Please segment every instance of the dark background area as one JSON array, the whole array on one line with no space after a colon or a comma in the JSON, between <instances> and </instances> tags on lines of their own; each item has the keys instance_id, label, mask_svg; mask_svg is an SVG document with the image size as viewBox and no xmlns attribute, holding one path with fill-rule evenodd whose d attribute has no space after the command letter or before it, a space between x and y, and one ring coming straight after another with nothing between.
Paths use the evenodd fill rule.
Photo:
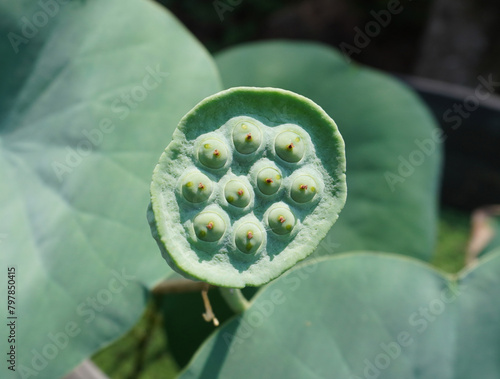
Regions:
<instances>
[{"instance_id":1,"label":"dark background area","mask_svg":"<svg viewBox=\"0 0 500 379\"><path fill-rule=\"evenodd\" d=\"M414 74L458 84L474 86L479 74L498 73L500 65L500 2L493 0L320 0L280 0L276 1L256 0L158 0L176 15L212 53L242 42L280 38L317 41L339 48L343 43L353 45L358 31L377 31L372 22L377 20L377 15L384 20L390 6L398 9L397 14L392 14L389 20L361 51L351 56L355 61L387 71L404 74Z\"/></svg>"},{"instance_id":2,"label":"dark background area","mask_svg":"<svg viewBox=\"0 0 500 379\"><path fill-rule=\"evenodd\" d=\"M337 47L344 43L353 45L357 27L363 29L366 24L374 18L370 12L378 13L387 9L387 1L308 0L269 1L261 0L223 0L219 2L196 0L159 0L183 22L212 53L233 45L244 42L279 38L318 41ZM380 31L360 53L353 55L354 60L385 70L407 73L411 73L418 54L419 39L424 31L431 1L424 0L416 2L409 2L406 8L401 4L403 11L393 16L387 26Z\"/></svg>"},{"instance_id":3,"label":"dark background area","mask_svg":"<svg viewBox=\"0 0 500 379\"><path fill-rule=\"evenodd\" d=\"M267 1L262 0L158 0L179 18L212 54L244 42L278 39L307 40L321 42L348 53L353 61L398 75L416 89L430 107L447 136L445 143L445 164L442 187L442 203L461 209L470 210L487 204L500 203L500 101L496 94L500 89L500 1L496 0L290 0ZM487 100L479 102L478 108L466 116L460 115L461 122L458 128L444 116L448 109L463 105L468 97L474 97L474 90L482 81L478 78L490 79L497 84Z\"/></svg>"}]
</instances>

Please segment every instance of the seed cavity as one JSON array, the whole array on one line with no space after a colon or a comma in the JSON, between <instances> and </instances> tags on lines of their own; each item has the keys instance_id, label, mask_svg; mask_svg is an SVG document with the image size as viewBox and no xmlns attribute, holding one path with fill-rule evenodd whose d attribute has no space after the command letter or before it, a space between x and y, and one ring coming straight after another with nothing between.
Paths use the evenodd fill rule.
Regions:
<instances>
[{"instance_id":1,"label":"seed cavity","mask_svg":"<svg viewBox=\"0 0 500 379\"><path fill-rule=\"evenodd\" d=\"M240 208L244 208L249 205L252 199L252 195L253 193L246 183L246 182L241 179L232 179L225 184L224 191L224 195L227 202L233 206Z\"/></svg>"},{"instance_id":2,"label":"seed cavity","mask_svg":"<svg viewBox=\"0 0 500 379\"><path fill-rule=\"evenodd\" d=\"M232 136L234 145L236 150L237 151L242 154L250 154L256 152L260 148L263 139L263 135L257 121L253 122L252 123L250 120L242 122L236 124L233 130Z\"/></svg>"},{"instance_id":3,"label":"seed cavity","mask_svg":"<svg viewBox=\"0 0 500 379\"><path fill-rule=\"evenodd\" d=\"M268 213L267 220L268 220L268 224L271 229L275 234L282 235L289 234L292 230L295 225L296 220L294 214L284 205L274 205Z\"/></svg>"},{"instance_id":4,"label":"seed cavity","mask_svg":"<svg viewBox=\"0 0 500 379\"><path fill-rule=\"evenodd\" d=\"M264 231L262 227L256 222L250 221L246 221L241 224L236 228L234 236L235 240L236 247L242 252L246 254L251 254L256 252L263 243L264 239Z\"/></svg>"},{"instance_id":5,"label":"seed cavity","mask_svg":"<svg viewBox=\"0 0 500 379\"><path fill-rule=\"evenodd\" d=\"M293 181L291 187L290 195L292 199L298 203L306 203L311 201L315 198L316 194L316 190L317 184L316 180L310 175L298 175Z\"/></svg>"},{"instance_id":6,"label":"seed cavity","mask_svg":"<svg viewBox=\"0 0 500 379\"><path fill-rule=\"evenodd\" d=\"M265 195L272 195L276 193L280 189L281 185L281 174L276 168L272 167L267 167L262 169L261 169L257 175L257 186L260 192Z\"/></svg>"},{"instance_id":7,"label":"seed cavity","mask_svg":"<svg viewBox=\"0 0 500 379\"><path fill-rule=\"evenodd\" d=\"M202 165L212 169L218 169L223 167L226 163L228 159L228 149L223 141L214 138L210 138L203 144L198 148L198 158Z\"/></svg>"},{"instance_id":8,"label":"seed cavity","mask_svg":"<svg viewBox=\"0 0 500 379\"><path fill-rule=\"evenodd\" d=\"M294 163L299 162L303 157L305 153L305 145L303 140L296 132L292 131L284 131L277 136L275 140L275 150L278 156L282 159L287 162Z\"/></svg>"},{"instance_id":9,"label":"seed cavity","mask_svg":"<svg viewBox=\"0 0 500 379\"><path fill-rule=\"evenodd\" d=\"M200 203L207 200L210 196L212 194L213 186L212 182L207 176L200 172L194 172L188 174L183 178L181 180L181 191L183 196L188 202L195 203ZM199 185L195 185L196 182Z\"/></svg>"},{"instance_id":10,"label":"seed cavity","mask_svg":"<svg viewBox=\"0 0 500 379\"><path fill-rule=\"evenodd\" d=\"M226 230L226 225L224 221L220 215L214 211L203 211L196 216L193 221L193 225L195 233L198 239L205 242L215 242L221 239L224 234Z\"/></svg>"}]
</instances>

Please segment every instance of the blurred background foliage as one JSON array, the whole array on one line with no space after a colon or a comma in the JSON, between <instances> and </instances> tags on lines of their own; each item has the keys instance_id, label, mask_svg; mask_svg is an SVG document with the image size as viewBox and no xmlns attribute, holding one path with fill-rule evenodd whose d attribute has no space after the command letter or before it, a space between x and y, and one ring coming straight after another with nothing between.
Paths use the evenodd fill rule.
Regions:
<instances>
[{"instance_id":1,"label":"blurred background foliage","mask_svg":"<svg viewBox=\"0 0 500 379\"><path fill-rule=\"evenodd\" d=\"M221 1L229 7L221 8L220 15L215 9L215 1L189 0L184 1L172 0L158 0L174 13L205 46L213 53L225 48L239 43L259 40L278 39L313 40L337 47L343 42L352 43L356 34L356 27L362 27L374 17L370 14L387 8L387 1L345 0L287 0L269 1L261 0ZM409 2L406 10L392 19L390 23L360 54L355 56L355 60L381 69L400 72L410 72L418 54L418 41L425 28L430 0Z\"/></svg>"},{"instance_id":2,"label":"blurred background foliage","mask_svg":"<svg viewBox=\"0 0 500 379\"><path fill-rule=\"evenodd\" d=\"M352 57L355 61L387 71L399 73L412 74L464 85L475 85L477 74L498 73L500 60L500 45L498 41L500 34L500 2L493 0L400 0L279 0L275 1L255 0L222 0L214 1L192 0L158 0L178 17L197 38L213 53L238 43L276 38L307 40L312 40L340 48L342 43L353 44L358 28L364 31L367 24L388 9L389 4L398 4L401 11L391 17L387 23L362 51Z\"/></svg>"}]
</instances>

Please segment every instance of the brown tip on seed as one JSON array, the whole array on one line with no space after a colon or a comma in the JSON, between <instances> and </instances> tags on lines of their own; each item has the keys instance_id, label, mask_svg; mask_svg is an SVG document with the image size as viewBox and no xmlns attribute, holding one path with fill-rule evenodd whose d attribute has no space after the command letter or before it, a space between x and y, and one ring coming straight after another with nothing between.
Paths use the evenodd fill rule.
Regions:
<instances>
[{"instance_id":1,"label":"brown tip on seed","mask_svg":"<svg viewBox=\"0 0 500 379\"><path fill-rule=\"evenodd\" d=\"M285 217L281 215L281 216L278 217L278 221L281 223L284 223L286 221Z\"/></svg>"},{"instance_id":2,"label":"brown tip on seed","mask_svg":"<svg viewBox=\"0 0 500 379\"><path fill-rule=\"evenodd\" d=\"M309 187L307 185L303 184L302 184L298 187L302 190L305 190Z\"/></svg>"},{"instance_id":3,"label":"brown tip on seed","mask_svg":"<svg viewBox=\"0 0 500 379\"><path fill-rule=\"evenodd\" d=\"M237 192L238 195L241 196L245 193L244 192L243 189L239 189Z\"/></svg>"},{"instance_id":4,"label":"brown tip on seed","mask_svg":"<svg viewBox=\"0 0 500 379\"><path fill-rule=\"evenodd\" d=\"M252 139L251 133L249 133L246 135L246 139L247 141L251 141Z\"/></svg>"},{"instance_id":5,"label":"brown tip on seed","mask_svg":"<svg viewBox=\"0 0 500 379\"><path fill-rule=\"evenodd\" d=\"M213 229L214 225L215 224L211 221L206 225L208 226L206 226L208 230L209 230Z\"/></svg>"},{"instance_id":6,"label":"brown tip on seed","mask_svg":"<svg viewBox=\"0 0 500 379\"><path fill-rule=\"evenodd\" d=\"M265 178L265 182L269 184L273 183L273 180L271 178L267 178L266 180Z\"/></svg>"},{"instance_id":7,"label":"brown tip on seed","mask_svg":"<svg viewBox=\"0 0 500 379\"><path fill-rule=\"evenodd\" d=\"M292 150L294 148L294 144L292 143L290 143L287 147L287 149Z\"/></svg>"},{"instance_id":8,"label":"brown tip on seed","mask_svg":"<svg viewBox=\"0 0 500 379\"><path fill-rule=\"evenodd\" d=\"M216 148L213 153L214 156L219 156L220 154L220 153Z\"/></svg>"},{"instance_id":9,"label":"brown tip on seed","mask_svg":"<svg viewBox=\"0 0 500 379\"><path fill-rule=\"evenodd\" d=\"M204 184L200 182L198 186L199 189L204 189L205 187L205 185Z\"/></svg>"},{"instance_id":10,"label":"brown tip on seed","mask_svg":"<svg viewBox=\"0 0 500 379\"><path fill-rule=\"evenodd\" d=\"M253 238L253 233L250 231L248 231L247 235L247 239L249 239L249 240Z\"/></svg>"}]
</instances>

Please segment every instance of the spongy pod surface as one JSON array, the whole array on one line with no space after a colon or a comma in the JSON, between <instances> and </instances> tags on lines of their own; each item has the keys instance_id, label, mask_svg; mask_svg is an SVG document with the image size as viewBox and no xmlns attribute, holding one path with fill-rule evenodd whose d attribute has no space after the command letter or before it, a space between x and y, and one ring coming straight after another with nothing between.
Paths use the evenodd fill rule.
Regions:
<instances>
[{"instance_id":1,"label":"spongy pod surface","mask_svg":"<svg viewBox=\"0 0 500 379\"><path fill-rule=\"evenodd\" d=\"M148 212L150 226L164 258L173 269L187 277L220 286L238 288L265 284L311 254L335 222L345 202L347 193L345 173L346 166L343 140L334 121L317 105L310 100L292 92L274 88L236 87L218 93L203 100L182 119L174 133L172 142L166 148L154 170L151 186L151 202Z\"/></svg>"}]
</instances>

